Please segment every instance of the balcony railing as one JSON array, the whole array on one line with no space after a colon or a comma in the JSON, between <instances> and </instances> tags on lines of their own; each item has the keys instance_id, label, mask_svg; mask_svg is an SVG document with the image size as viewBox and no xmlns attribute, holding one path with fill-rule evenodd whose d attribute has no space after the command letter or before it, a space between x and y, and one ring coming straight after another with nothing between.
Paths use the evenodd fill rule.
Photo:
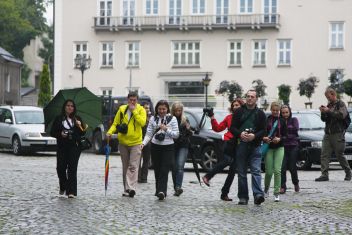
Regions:
<instances>
[{"instance_id":1,"label":"balcony railing","mask_svg":"<svg viewBox=\"0 0 352 235\"><path fill-rule=\"evenodd\" d=\"M249 29L272 28L278 29L280 26L280 14L253 14L249 15L207 15L169 16L145 16L123 17L94 17L94 30L107 30L111 31L128 30L133 30L137 31L146 30L168 30L173 29L180 30L203 29L201 30L223 29L234 30L242 28Z\"/></svg>"}]
</instances>

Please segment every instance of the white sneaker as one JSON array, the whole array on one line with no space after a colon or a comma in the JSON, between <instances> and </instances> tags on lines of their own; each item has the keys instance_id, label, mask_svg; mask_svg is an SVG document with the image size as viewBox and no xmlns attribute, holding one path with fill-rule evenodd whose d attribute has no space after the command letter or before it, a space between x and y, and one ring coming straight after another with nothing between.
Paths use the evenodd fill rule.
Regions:
<instances>
[{"instance_id":1,"label":"white sneaker","mask_svg":"<svg viewBox=\"0 0 352 235\"><path fill-rule=\"evenodd\" d=\"M279 195L274 195L275 200L274 198L274 200L275 202L279 202L280 200Z\"/></svg>"}]
</instances>

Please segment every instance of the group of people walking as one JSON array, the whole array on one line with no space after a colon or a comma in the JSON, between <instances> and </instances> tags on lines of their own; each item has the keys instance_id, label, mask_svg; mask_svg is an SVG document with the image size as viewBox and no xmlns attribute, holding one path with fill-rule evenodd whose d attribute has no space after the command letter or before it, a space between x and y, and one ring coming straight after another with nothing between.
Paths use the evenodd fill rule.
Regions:
<instances>
[{"instance_id":1,"label":"group of people walking","mask_svg":"<svg viewBox=\"0 0 352 235\"><path fill-rule=\"evenodd\" d=\"M236 172L238 172L238 204L243 205L248 204L249 198L247 175L247 169L250 168L252 192L255 204L259 205L268 198L272 176L274 176L274 201L280 201L279 194L283 194L287 191L286 180L286 170L290 171L295 192L300 192L296 163L299 152L299 120L293 117L289 106L273 102L270 107L271 113L267 118L263 111L257 107L257 95L255 90L249 90L246 94L245 100L238 98L231 103L230 114L219 124L212 112L207 113L211 120L213 130L217 132L228 130L223 136L224 144L222 160L208 173L202 177L204 184L210 186L211 179L229 165L227 178L221 190L221 199L225 201L232 201L228 194ZM136 194L137 182L146 183L150 158L153 164L155 179L155 196L164 201L167 196L168 174L171 169L175 196L180 196L183 192L182 184L185 164L190 146L190 138L193 132L189 122L185 116L182 103L178 102L173 103L171 108L166 100L160 100L155 107L155 114L151 115L149 104L139 105L137 93L131 92L127 96L128 103L119 107L113 123L107 133L109 139L113 133L117 133L122 164L123 185L124 189L122 196L133 198ZM60 194L65 194L70 198L77 197L77 169L80 153L79 142L80 136L84 135L84 124L82 119L75 114L76 110L73 100L67 100L64 105L61 114L56 118L50 134L58 139L57 164L57 171L59 179ZM344 130L343 121L348 114L345 104L336 98L336 92L329 87L325 93L329 104L320 108L321 118L326 124L322 153L322 174L316 181L328 181L328 169L329 157L333 150L346 173L345 180L351 180L351 170L344 155ZM265 164L264 188L262 187L261 172L261 166L263 156Z\"/></svg>"}]
</instances>

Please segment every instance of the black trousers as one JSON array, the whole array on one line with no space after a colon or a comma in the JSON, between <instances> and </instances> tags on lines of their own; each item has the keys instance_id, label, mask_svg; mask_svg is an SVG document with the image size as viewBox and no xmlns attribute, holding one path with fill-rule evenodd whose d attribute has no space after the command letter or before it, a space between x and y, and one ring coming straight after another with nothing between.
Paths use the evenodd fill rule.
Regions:
<instances>
[{"instance_id":1,"label":"black trousers","mask_svg":"<svg viewBox=\"0 0 352 235\"><path fill-rule=\"evenodd\" d=\"M139 169L138 176L138 181L146 181L147 179L149 166L151 155L151 145L149 142L147 145L143 147L142 152L142 156ZM143 159L143 164L142 162Z\"/></svg>"},{"instance_id":2,"label":"black trousers","mask_svg":"<svg viewBox=\"0 0 352 235\"><path fill-rule=\"evenodd\" d=\"M282 164L281 173L281 187L286 189L286 171L289 170L291 174L292 182L295 186L296 185L299 183L297 169L296 163L299 152L298 146L294 146L292 147L285 147L285 151L283 160Z\"/></svg>"},{"instance_id":3,"label":"black trousers","mask_svg":"<svg viewBox=\"0 0 352 235\"><path fill-rule=\"evenodd\" d=\"M77 171L78 163L81 152L78 146L74 143L70 143L63 146L59 146L57 152L57 172L59 180L60 191L65 191L66 195L73 194L77 197Z\"/></svg>"},{"instance_id":4,"label":"black trousers","mask_svg":"<svg viewBox=\"0 0 352 235\"><path fill-rule=\"evenodd\" d=\"M154 169L156 188L156 193L163 192L166 197L167 193L167 189L168 177L169 172L172 168L175 151L174 144L168 145L157 145L152 143L151 146L151 155Z\"/></svg>"}]
</instances>

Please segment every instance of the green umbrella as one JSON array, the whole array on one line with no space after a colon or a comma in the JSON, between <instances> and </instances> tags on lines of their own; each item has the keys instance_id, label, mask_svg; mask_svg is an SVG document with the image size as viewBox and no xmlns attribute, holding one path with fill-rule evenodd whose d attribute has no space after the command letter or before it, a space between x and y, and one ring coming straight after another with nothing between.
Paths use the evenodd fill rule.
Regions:
<instances>
[{"instance_id":1,"label":"green umbrella","mask_svg":"<svg viewBox=\"0 0 352 235\"><path fill-rule=\"evenodd\" d=\"M102 123L102 103L101 99L84 87L84 88L67 89L61 90L57 93L53 99L44 107L45 127L47 133L49 133L55 117L61 113L62 107L64 103L68 98L74 101L76 105L76 111L77 115L81 117L84 123L88 124L88 131L91 131L100 124Z\"/></svg>"}]
</instances>

